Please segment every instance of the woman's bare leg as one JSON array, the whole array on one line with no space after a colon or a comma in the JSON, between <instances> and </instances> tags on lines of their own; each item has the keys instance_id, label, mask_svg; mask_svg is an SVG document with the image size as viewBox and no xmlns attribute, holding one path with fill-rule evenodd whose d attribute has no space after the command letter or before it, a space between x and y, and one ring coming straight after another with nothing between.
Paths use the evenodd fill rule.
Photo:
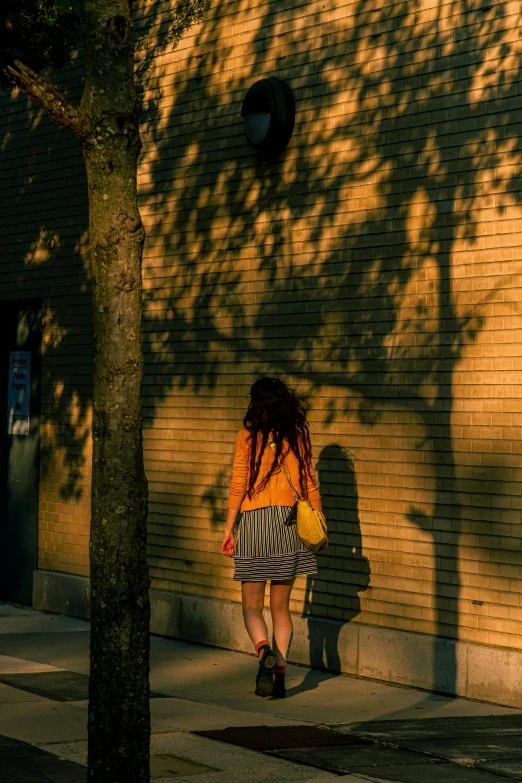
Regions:
<instances>
[{"instance_id":1,"label":"woman's bare leg","mask_svg":"<svg viewBox=\"0 0 522 783\"><path fill-rule=\"evenodd\" d=\"M273 623L273 648L276 655L276 667L285 667L291 642L293 630L293 626L289 608L290 595L295 581L295 578L287 580L272 581L270 589L270 606Z\"/></svg>"},{"instance_id":2,"label":"woman's bare leg","mask_svg":"<svg viewBox=\"0 0 522 783\"><path fill-rule=\"evenodd\" d=\"M244 621L246 629L255 647L262 641L268 640L268 632L266 623L263 616L264 598L266 585L266 581L259 581L255 582L242 582L242 604Z\"/></svg>"}]
</instances>

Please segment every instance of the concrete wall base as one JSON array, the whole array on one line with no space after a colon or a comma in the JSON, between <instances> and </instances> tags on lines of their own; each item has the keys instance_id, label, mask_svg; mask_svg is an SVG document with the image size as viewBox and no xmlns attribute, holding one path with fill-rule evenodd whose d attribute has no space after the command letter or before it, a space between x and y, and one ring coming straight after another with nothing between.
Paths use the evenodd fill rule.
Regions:
<instances>
[{"instance_id":1,"label":"concrete wall base","mask_svg":"<svg viewBox=\"0 0 522 783\"><path fill-rule=\"evenodd\" d=\"M290 658L291 662L338 671L354 675L515 707L522 708L522 651L357 624L293 615L294 635ZM241 607L236 603L151 589L151 633L238 651L252 652L252 646L243 625ZM58 572L37 570L34 574L33 607L37 609L89 619L89 579Z\"/></svg>"}]
</instances>

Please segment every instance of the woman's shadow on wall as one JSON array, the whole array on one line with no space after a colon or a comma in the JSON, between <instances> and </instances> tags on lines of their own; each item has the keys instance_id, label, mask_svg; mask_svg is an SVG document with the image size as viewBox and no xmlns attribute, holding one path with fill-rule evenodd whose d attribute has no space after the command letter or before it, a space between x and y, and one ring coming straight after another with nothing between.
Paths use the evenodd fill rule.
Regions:
<instances>
[{"instance_id":1,"label":"woman's shadow on wall","mask_svg":"<svg viewBox=\"0 0 522 783\"><path fill-rule=\"evenodd\" d=\"M335 675L342 671L339 647L339 638L342 628L360 613L360 593L369 587L370 568L368 560L362 553L362 541L359 518L357 481L352 458L344 448L337 444L330 444L321 451L316 467L319 481L323 508L328 524L329 545L325 552L318 555L318 573L307 577L303 615L307 620L311 669L299 686L289 689L288 696L315 688L326 676L320 672L328 672ZM324 618L335 620L325 623Z\"/></svg>"}]
</instances>

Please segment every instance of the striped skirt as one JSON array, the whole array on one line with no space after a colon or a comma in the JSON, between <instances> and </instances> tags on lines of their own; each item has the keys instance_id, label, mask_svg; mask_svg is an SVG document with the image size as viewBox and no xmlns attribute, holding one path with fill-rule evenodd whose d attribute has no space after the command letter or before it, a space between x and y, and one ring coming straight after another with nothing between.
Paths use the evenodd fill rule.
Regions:
<instances>
[{"instance_id":1,"label":"striped skirt","mask_svg":"<svg viewBox=\"0 0 522 783\"><path fill-rule=\"evenodd\" d=\"M236 540L234 557L236 565L234 579L240 581L257 581L290 579L299 574L313 574L317 572L317 564L315 554L306 548L299 539L296 525L284 525L292 507L284 506L270 506L241 513L239 531Z\"/></svg>"}]
</instances>

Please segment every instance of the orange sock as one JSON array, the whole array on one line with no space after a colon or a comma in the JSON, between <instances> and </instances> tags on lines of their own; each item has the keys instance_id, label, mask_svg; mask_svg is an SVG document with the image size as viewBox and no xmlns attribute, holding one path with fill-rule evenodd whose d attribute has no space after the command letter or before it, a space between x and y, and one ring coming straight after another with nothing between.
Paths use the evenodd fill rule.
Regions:
<instances>
[{"instance_id":1,"label":"orange sock","mask_svg":"<svg viewBox=\"0 0 522 783\"><path fill-rule=\"evenodd\" d=\"M262 647L269 644L268 640L262 640L255 645L256 654L260 657L260 651Z\"/></svg>"},{"instance_id":2,"label":"orange sock","mask_svg":"<svg viewBox=\"0 0 522 783\"><path fill-rule=\"evenodd\" d=\"M276 665L274 668L274 673L279 674L285 674L286 668L286 666L282 665Z\"/></svg>"}]
</instances>

